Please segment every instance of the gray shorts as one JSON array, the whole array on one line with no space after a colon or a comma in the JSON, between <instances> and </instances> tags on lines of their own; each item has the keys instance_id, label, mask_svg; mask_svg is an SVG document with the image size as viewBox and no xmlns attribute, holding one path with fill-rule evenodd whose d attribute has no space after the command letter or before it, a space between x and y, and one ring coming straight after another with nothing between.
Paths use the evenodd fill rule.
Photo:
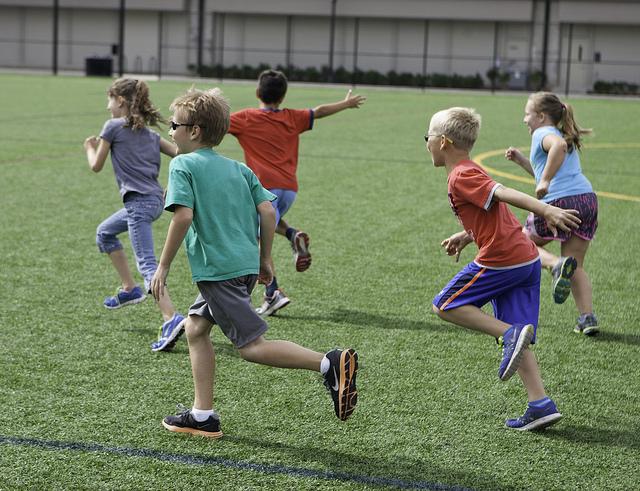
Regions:
<instances>
[{"instance_id":1,"label":"gray shorts","mask_svg":"<svg viewBox=\"0 0 640 491\"><path fill-rule=\"evenodd\" d=\"M188 311L189 315L196 315L205 318L212 323L218 325L225 335L237 348L241 348L253 341L266 332L268 328L267 323L256 313L251 301L250 295L257 281L257 275L246 275L228 280L218 281L202 281L197 283L200 293Z\"/></svg>"}]
</instances>

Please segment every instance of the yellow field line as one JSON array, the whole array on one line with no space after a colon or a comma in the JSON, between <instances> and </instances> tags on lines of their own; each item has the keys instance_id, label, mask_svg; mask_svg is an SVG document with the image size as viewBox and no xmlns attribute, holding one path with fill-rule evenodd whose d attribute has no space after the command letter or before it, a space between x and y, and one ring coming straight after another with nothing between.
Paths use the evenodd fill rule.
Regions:
<instances>
[{"instance_id":1,"label":"yellow field line","mask_svg":"<svg viewBox=\"0 0 640 491\"><path fill-rule=\"evenodd\" d=\"M495 169L485 164L483 160L493 157L504 155L505 149L493 150L481 153L473 157L475 162L477 163L489 173L515 181L531 184L535 184L534 179L513 174ZM585 148L640 148L640 143L602 143L598 144L593 144L585 145ZM599 196L620 200L638 202L640 202L640 197L602 191L594 191Z\"/></svg>"}]
</instances>

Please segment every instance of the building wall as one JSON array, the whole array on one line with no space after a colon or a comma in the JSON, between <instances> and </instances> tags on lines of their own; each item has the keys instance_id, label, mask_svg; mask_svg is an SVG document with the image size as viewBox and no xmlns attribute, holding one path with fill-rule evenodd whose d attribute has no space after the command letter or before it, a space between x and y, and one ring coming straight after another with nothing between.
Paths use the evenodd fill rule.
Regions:
<instances>
[{"instance_id":1,"label":"building wall","mask_svg":"<svg viewBox=\"0 0 640 491\"><path fill-rule=\"evenodd\" d=\"M334 68L403 72L472 75L478 73L484 76L495 60L500 68L512 74L512 86L517 88L519 78L541 69L544 32L544 0L394 0L337 0L333 64ZM332 0L205 0L202 62L207 65L293 65L303 68L328 66ZM548 81L552 88L564 88L568 72L572 91L589 91L596 80L617 80L640 84L640 1L552 0L547 61ZM127 0L124 40L124 71L148 73L186 74L197 61L198 25L198 1ZM119 0L60 0L58 61L60 70L83 70L86 57L112 55L112 45L118 45ZM0 66L48 69L52 63L53 15L49 0L0 0ZM571 36L571 59L569 63L569 32Z\"/></svg>"}]
</instances>

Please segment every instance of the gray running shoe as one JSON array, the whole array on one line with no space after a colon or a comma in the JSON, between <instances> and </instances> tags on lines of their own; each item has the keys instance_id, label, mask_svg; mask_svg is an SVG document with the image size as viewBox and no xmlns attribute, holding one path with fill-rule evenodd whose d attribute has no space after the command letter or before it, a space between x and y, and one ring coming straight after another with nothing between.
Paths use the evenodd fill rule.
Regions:
<instances>
[{"instance_id":1,"label":"gray running shoe","mask_svg":"<svg viewBox=\"0 0 640 491\"><path fill-rule=\"evenodd\" d=\"M290 299L286 296L282 290L277 289L271 297L265 297L262 305L256 309L256 313L262 317L266 317L275 314L279 310L285 307L290 303Z\"/></svg>"},{"instance_id":2,"label":"gray running shoe","mask_svg":"<svg viewBox=\"0 0 640 491\"><path fill-rule=\"evenodd\" d=\"M567 257L561 257L552 270L553 281L552 290L553 296L555 303L560 304L564 303L568 297L571 291L571 285L570 280L574 273L577 267L577 260L573 257L569 256Z\"/></svg>"},{"instance_id":3,"label":"gray running shoe","mask_svg":"<svg viewBox=\"0 0 640 491\"><path fill-rule=\"evenodd\" d=\"M599 331L598 322L596 317L594 313L579 317L577 324L574 328L574 332L579 334L583 334L589 336L596 335Z\"/></svg>"}]
</instances>

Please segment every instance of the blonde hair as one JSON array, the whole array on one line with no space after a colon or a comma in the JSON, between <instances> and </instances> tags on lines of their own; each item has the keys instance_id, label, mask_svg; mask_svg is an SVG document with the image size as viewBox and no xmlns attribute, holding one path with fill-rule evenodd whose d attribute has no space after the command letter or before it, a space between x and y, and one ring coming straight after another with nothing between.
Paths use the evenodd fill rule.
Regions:
<instances>
[{"instance_id":1,"label":"blonde hair","mask_svg":"<svg viewBox=\"0 0 640 491\"><path fill-rule=\"evenodd\" d=\"M149 90L148 86L144 81L140 80L124 78L120 78L113 82L107 91L108 97L122 97L128 109L127 121L127 125L134 130L143 128L148 125L158 126L159 122L165 123L167 122L162 116L158 109L152 104L149 98Z\"/></svg>"},{"instance_id":2,"label":"blonde hair","mask_svg":"<svg viewBox=\"0 0 640 491\"><path fill-rule=\"evenodd\" d=\"M204 91L191 87L186 93L180 96L176 97L170 106L171 111L180 111L186 118L188 124L200 126L201 131L201 142L213 146L219 145L230 127L230 107L229 103L219 88L215 88Z\"/></svg>"},{"instance_id":3,"label":"blonde hair","mask_svg":"<svg viewBox=\"0 0 640 491\"><path fill-rule=\"evenodd\" d=\"M574 148L580 150L582 145L582 135L593 133L591 129L586 129L580 128L574 118L573 109L570 105L561 101L557 95L549 92L538 92L530 95L528 99L532 102L533 108L536 112L545 114L550 118L552 123L559 129L570 150Z\"/></svg>"},{"instance_id":4,"label":"blonde hair","mask_svg":"<svg viewBox=\"0 0 640 491\"><path fill-rule=\"evenodd\" d=\"M454 145L461 150L470 151L476 142L481 125L481 117L473 108L457 107L453 107L448 109L440 111L432 116L429 131L444 135L453 141Z\"/></svg>"}]
</instances>

